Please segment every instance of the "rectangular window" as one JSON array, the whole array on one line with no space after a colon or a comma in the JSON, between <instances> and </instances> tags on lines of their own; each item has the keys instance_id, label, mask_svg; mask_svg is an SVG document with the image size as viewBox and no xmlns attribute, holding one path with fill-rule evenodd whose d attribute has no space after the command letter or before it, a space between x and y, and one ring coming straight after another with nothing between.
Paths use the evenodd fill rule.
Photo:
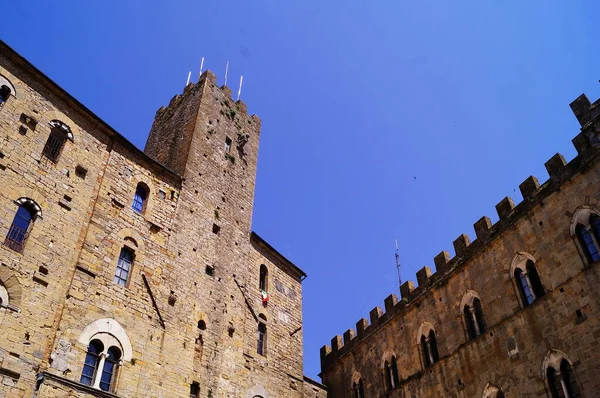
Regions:
<instances>
[{"instance_id":1,"label":"rectangular window","mask_svg":"<svg viewBox=\"0 0 600 398\"><path fill-rule=\"evenodd\" d=\"M200 387L198 382L193 382L190 386L190 398L199 398L200 396Z\"/></svg>"},{"instance_id":2,"label":"rectangular window","mask_svg":"<svg viewBox=\"0 0 600 398\"><path fill-rule=\"evenodd\" d=\"M126 286L134 255L133 251L130 250L124 247L121 250L115 274L113 281L121 286Z\"/></svg>"},{"instance_id":3,"label":"rectangular window","mask_svg":"<svg viewBox=\"0 0 600 398\"><path fill-rule=\"evenodd\" d=\"M257 352L257 353L261 355L265 355L266 341L266 325L262 323L259 323L258 328Z\"/></svg>"},{"instance_id":4,"label":"rectangular window","mask_svg":"<svg viewBox=\"0 0 600 398\"><path fill-rule=\"evenodd\" d=\"M44 155L53 162L57 162L62 149L65 143L66 139L66 135L56 129L52 129L47 141L43 150L43 155Z\"/></svg>"},{"instance_id":5,"label":"rectangular window","mask_svg":"<svg viewBox=\"0 0 600 398\"><path fill-rule=\"evenodd\" d=\"M228 137L226 137L225 144L225 152L228 153L230 152L231 148L232 140Z\"/></svg>"}]
</instances>

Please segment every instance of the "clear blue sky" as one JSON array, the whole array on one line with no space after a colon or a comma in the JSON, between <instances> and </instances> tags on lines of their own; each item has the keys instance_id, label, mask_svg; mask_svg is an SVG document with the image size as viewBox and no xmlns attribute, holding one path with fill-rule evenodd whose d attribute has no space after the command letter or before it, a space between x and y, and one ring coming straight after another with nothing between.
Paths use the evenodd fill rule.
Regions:
<instances>
[{"instance_id":1,"label":"clear blue sky","mask_svg":"<svg viewBox=\"0 0 600 398\"><path fill-rule=\"evenodd\" d=\"M399 240L404 279L416 280L414 273L442 250L452 251L452 241L463 232L475 239L472 224L485 214L497 221L494 205L507 195L521 201L518 186L530 173L546 181L544 162L559 151L569 160L576 154L570 142L580 129L567 104L585 91L593 102L600 94L600 63L597 19L600 14L600 2L592 0L386 1L361 0L293 1L194 1L4 1L0 37L142 149L156 110L182 91L189 70L198 73L200 59L222 79L227 59L230 63L230 85L235 87L240 75L244 75L243 100L263 120L253 229L309 274L304 284L304 341L306 374L315 378L319 371L319 348L352 326L391 293L398 293L394 254L394 237Z\"/></svg>"}]
</instances>

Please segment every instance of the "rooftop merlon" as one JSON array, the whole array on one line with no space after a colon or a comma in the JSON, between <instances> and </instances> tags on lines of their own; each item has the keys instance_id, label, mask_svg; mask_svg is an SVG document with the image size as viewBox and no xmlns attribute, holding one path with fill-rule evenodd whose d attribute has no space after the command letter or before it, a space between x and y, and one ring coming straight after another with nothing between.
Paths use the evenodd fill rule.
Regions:
<instances>
[{"instance_id":1,"label":"rooftop merlon","mask_svg":"<svg viewBox=\"0 0 600 398\"><path fill-rule=\"evenodd\" d=\"M417 277L418 286L424 286L426 285L428 280L432 275L432 271L428 266L424 266L423 268L418 271L416 275ZM386 310L387 312L387 307Z\"/></svg>"},{"instance_id":2,"label":"rooftop merlon","mask_svg":"<svg viewBox=\"0 0 600 398\"><path fill-rule=\"evenodd\" d=\"M537 178L533 176L530 176L520 184L519 188L524 200L532 199L537 192L540 186L539 182Z\"/></svg>"},{"instance_id":3,"label":"rooftop merlon","mask_svg":"<svg viewBox=\"0 0 600 398\"><path fill-rule=\"evenodd\" d=\"M478 220L473 226L478 240L483 241L487 240L491 236L492 232L492 223L490 217L484 216Z\"/></svg>"},{"instance_id":4,"label":"rooftop merlon","mask_svg":"<svg viewBox=\"0 0 600 398\"><path fill-rule=\"evenodd\" d=\"M456 256L458 257L462 257L466 255L467 253L468 247L470 246L471 242L469 237L465 234L461 234L456 240L454 240L453 244L455 251Z\"/></svg>"},{"instance_id":5,"label":"rooftop merlon","mask_svg":"<svg viewBox=\"0 0 600 398\"><path fill-rule=\"evenodd\" d=\"M513 211L515 207L515 205L513 199L509 197L506 197L500 201L495 207L497 212L500 219L501 220L508 218Z\"/></svg>"},{"instance_id":6,"label":"rooftop merlon","mask_svg":"<svg viewBox=\"0 0 600 398\"><path fill-rule=\"evenodd\" d=\"M559 153L557 153L545 163L545 167L550 177L551 178L555 178L561 175L567 163L564 157Z\"/></svg>"}]
</instances>

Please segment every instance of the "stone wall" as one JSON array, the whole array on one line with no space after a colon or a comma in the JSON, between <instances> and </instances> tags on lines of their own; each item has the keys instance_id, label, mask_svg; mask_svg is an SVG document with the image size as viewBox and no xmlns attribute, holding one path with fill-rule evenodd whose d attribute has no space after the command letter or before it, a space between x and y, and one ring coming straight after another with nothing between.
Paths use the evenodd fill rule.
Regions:
<instances>
[{"instance_id":1,"label":"stone wall","mask_svg":"<svg viewBox=\"0 0 600 398\"><path fill-rule=\"evenodd\" d=\"M571 105L584 128L573 141L579 154L568 165L558 153L545 164L551 178L541 186L532 176L520 185L524 200L516 206L507 197L496 206L500 220L493 226L486 216L474 224L478 239L471 243L467 235L461 235L454 243L456 255L453 259L444 251L434 259L438 271L433 275L427 266L417 273L418 287L409 281L401 286L402 301L391 295L385 301L385 311L375 307L370 314L370 322L365 319L358 321L356 328L332 339L331 345L321 349L322 377L331 397L350 397L355 382L363 381L365 396L424 397L500 397L496 391L502 390L506 397L551 397L546 371L550 359L560 357L570 363L583 397L594 397L600 389L597 371L600 367L600 356L595 348L600 341L600 294L597 288L600 277L599 263L585 257L582 244L575 234L576 223L588 221L590 214L600 214L600 197L598 193L600 178L600 122L597 118L599 102L592 104L583 95ZM545 292L528 305L523 302L515 274L517 268L525 269L529 260L535 265ZM481 300L486 327L485 332L471 339L464 313L465 304L475 296ZM426 363L420 338L434 329L440 360L429 367ZM386 379L385 361L396 357L399 378L397 386L390 386Z\"/></svg>"},{"instance_id":2,"label":"stone wall","mask_svg":"<svg viewBox=\"0 0 600 398\"><path fill-rule=\"evenodd\" d=\"M0 41L0 81L9 81L13 92L0 107L0 187L0 235L5 236L22 199L39 205L41 216L35 220L22 251L0 244L0 286L6 289L10 304L0 307L0 396L78 397L189 397L192 383L198 383L200 397L304 397L305 391L302 369L302 279L307 275L250 230L261 120L246 113L245 103L232 101L229 88L216 86L216 76L206 71L197 84L192 83L166 107L159 110L144 154L26 61ZM79 383L89 343L93 338L120 350L121 358L110 393ZM74 138L67 141L56 163L41 154L55 119L61 121L71 129ZM125 287L113 281L122 247L135 253ZM268 346L264 355L256 353L259 316L266 318ZM141 214L131 207L138 183L148 188L148 198ZM260 266L268 268L268 303L264 304L258 286Z\"/></svg>"}]
</instances>

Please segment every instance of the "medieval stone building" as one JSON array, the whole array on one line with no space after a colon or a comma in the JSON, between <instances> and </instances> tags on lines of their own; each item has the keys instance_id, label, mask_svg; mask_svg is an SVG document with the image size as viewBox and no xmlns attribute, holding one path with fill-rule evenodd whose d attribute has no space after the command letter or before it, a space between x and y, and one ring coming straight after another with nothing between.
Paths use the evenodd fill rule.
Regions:
<instances>
[{"instance_id":1,"label":"medieval stone building","mask_svg":"<svg viewBox=\"0 0 600 398\"><path fill-rule=\"evenodd\" d=\"M385 299L385 312L377 306L370 313L370 320L362 319L351 329L331 340L331 345L321 348L322 379L331 397L465 397L488 398L515 397L600 397L600 251L600 100L592 104L584 94L570 105L583 129L572 141L578 154L568 165L559 153L545 163L550 178L540 186L536 177L529 177L519 186L524 200L516 206L508 196L495 206L500 220L493 225L487 216L474 223L477 240L471 241L467 235L460 235L453 244L456 255L452 258L444 251L434 258L436 273L426 266L417 273L418 287L408 281L401 286L401 301L393 294Z\"/></svg>"},{"instance_id":2,"label":"medieval stone building","mask_svg":"<svg viewBox=\"0 0 600 398\"><path fill-rule=\"evenodd\" d=\"M0 233L3 239L0 245L0 397L274 397L324 397L323 386L303 376L302 281L307 275L251 230L251 222L261 119L247 114L245 103L232 101L229 88L217 86L215 75L208 71L158 111L144 153L137 148L5 44L0 41Z\"/></svg>"}]
</instances>

